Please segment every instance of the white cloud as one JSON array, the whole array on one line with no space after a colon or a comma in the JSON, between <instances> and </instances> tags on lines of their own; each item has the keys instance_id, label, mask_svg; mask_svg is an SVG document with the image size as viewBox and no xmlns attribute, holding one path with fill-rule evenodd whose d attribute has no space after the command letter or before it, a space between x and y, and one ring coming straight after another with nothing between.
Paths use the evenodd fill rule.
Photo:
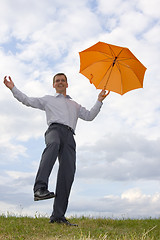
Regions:
<instances>
[{"instance_id":1,"label":"white cloud","mask_svg":"<svg viewBox=\"0 0 160 240\"><path fill-rule=\"evenodd\" d=\"M78 162L79 167L77 171L78 177L83 178L96 178L100 179L103 178L114 181L124 181L138 179L154 179L160 181L159 174L159 157L160 153L159 146L159 140L146 140L143 136L139 136L135 134L119 132L118 134L107 136L101 137L99 141L92 144L91 143L85 146L84 145L79 149L79 153L77 154Z\"/></svg>"},{"instance_id":2,"label":"white cloud","mask_svg":"<svg viewBox=\"0 0 160 240\"><path fill-rule=\"evenodd\" d=\"M131 11L127 13L126 14L121 16L120 22L126 32L131 32L132 34L136 34L137 36L141 33L145 32L148 27L148 26L150 23L150 18L146 16L143 15L143 13L132 11Z\"/></svg>"},{"instance_id":3,"label":"white cloud","mask_svg":"<svg viewBox=\"0 0 160 240\"><path fill-rule=\"evenodd\" d=\"M26 151L26 147L22 145L18 144L16 144L9 142L10 141L4 142L0 141L0 143L2 147L0 147L0 151L1 165L5 165L6 163L6 157L7 159L7 163L13 164L11 163L16 162L18 161L16 161L19 156L24 157L26 157L27 156Z\"/></svg>"},{"instance_id":4,"label":"white cloud","mask_svg":"<svg viewBox=\"0 0 160 240\"><path fill-rule=\"evenodd\" d=\"M122 199L125 199L129 202L131 202L140 201L138 202L142 201L142 203L145 198L150 198L150 196L146 196L146 195L141 193L140 189L129 189L128 191L124 192L121 196Z\"/></svg>"},{"instance_id":5,"label":"white cloud","mask_svg":"<svg viewBox=\"0 0 160 240\"><path fill-rule=\"evenodd\" d=\"M141 192L141 190L137 188L138 189L129 189L122 193L120 196L116 195L107 195L101 198L95 197L94 198L80 197L71 203L70 211L76 211L78 216L83 214L87 216L107 217L116 218L130 218L159 217L160 215L159 206L159 202L160 198L159 193L156 193L152 195L148 195Z\"/></svg>"},{"instance_id":6,"label":"white cloud","mask_svg":"<svg viewBox=\"0 0 160 240\"><path fill-rule=\"evenodd\" d=\"M127 11L126 6L127 1L117 0L113 0L112 2L108 2L104 0L100 0L98 6L98 10L102 13L110 16L111 15L118 15L118 16L123 13ZM130 2L131 4L133 3L131 2Z\"/></svg>"},{"instance_id":7,"label":"white cloud","mask_svg":"<svg viewBox=\"0 0 160 240\"><path fill-rule=\"evenodd\" d=\"M28 39L31 33L32 33L43 27L49 21L52 16L55 16L55 9L53 4L51 8L51 3L52 2L48 1L41 0L37 2L22 0L23 1L18 0L14 1L14 3L7 0L2 2L0 13L0 19L3 27L3 35L1 36L6 36L6 40L10 40L10 37L16 38L22 40L22 41Z\"/></svg>"},{"instance_id":8,"label":"white cloud","mask_svg":"<svg viewBox=\"0 0 160 240\"><path fill-rule=\"evenodd\" d=\"M146 14L150 16L150 17L159 18L159 9L158 9L160 5L160 4L159 0L154 0L151 2L148 0L139 0L141 1L137 1L137 3L142 11Z\"/></svg>"}]
</instances>

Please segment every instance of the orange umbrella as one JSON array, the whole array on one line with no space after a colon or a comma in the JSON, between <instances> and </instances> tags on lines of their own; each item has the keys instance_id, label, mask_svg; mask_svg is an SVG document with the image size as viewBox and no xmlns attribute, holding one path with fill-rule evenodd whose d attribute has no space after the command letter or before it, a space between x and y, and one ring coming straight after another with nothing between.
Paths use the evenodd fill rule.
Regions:
<instances>
[{"instance_id":1,"label":"orange umbrella","mask_svg":"<svg viewBox=\"0 0 160 240\"><path fill-rule=\"evenodd\" d=\"M98 43L79 53L80 57L80 73L87 77L90 81L90 83L93 83L97 89L101 89L108 90L118 93L122 95L127 92L131 90L143 87L143 81L146 68L133 54L128 48L121 47L109 44L102 42L98 42Z\"/></svg>"}]
</instances>

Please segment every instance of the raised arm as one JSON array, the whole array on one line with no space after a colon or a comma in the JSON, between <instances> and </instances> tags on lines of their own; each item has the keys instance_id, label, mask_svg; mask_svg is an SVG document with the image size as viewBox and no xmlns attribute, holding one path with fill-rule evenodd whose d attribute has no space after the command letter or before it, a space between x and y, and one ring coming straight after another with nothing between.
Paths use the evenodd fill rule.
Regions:
<instances>
[{"instance_id":1,"label":"raised arm","mask_svg":"<svg viewBox=\"0 0 160 240\"><path fill-rule=\"evenodd\" d=\"M99 93L98 98L95 104L91 109L92 110L88 110L84 107L80 106L79 117L80 118L87 121L91 121L96 117L100 110L102 105L103 100L107 97L110 92L109 90L106 94L106 92L107 91L103 90Z\"/></svg>"},{"instance_id":2,"label":"raised arm","mask_svg":"<svg viewBox=\"0 0 160 240\"><path fill-rule=\"evenodd\" d=\"M12 80L10 76L8 78L10 80L7 80L7 77L6 75L4 78L4 83L11 91L14 97L20 102L27 106L40 109L43 110L45 109L45 97L38 98L34 97L28 97L27 95L23 93L18 89L17 89Z\"/></svg>"},{"instance_id":3,"label":"raised arm","mask_svg":"<svg viewBox=\"0 0 160 240\"><path fill-rule=\"evenodd\" d=\"M8 79L10 80L8 82L7 77L6 75L4 78L4 83L6 86L7 87L8 87L11 91L14 86L14 84L10 76L9 77Z\"/></svg>"}]
</instances>

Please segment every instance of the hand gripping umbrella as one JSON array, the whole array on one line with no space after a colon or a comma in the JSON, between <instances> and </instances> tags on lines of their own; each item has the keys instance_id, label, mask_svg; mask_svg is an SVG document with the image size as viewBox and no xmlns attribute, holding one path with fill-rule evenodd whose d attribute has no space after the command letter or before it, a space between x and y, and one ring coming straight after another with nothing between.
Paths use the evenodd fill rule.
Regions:
<instances>
[{"instance_id":1,"label":"hand gripping umbrella","mask_svg":"<svg viewBox=\"0 0 160 240\"><path fill-rule=\"evenodd\" d=\"M90 83L93 83L96 88L106 90L112 91L118 93L122 95L127 92L131 90L143 87L143 81L146 68L133 54L128 48L116 46L102 42L98 42L98 43L79 53L80 57L80 73L87 77L90 81Z\"/></svg>"}]
</instances>

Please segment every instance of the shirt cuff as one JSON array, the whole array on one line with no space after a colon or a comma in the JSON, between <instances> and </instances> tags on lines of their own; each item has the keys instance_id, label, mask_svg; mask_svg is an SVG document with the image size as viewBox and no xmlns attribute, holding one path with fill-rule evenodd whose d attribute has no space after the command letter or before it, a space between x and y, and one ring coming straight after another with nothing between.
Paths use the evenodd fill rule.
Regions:
<instances>
[{"instance_id":1,"label":"shirt cuff","mask_svg":"<svg viewBox=\"0 0 160 240\"><path fill-rule=\"evenodd\" d=\"M14 86L11 90L12 94L13 93L15 92L17 88L15 86L14 84Z\"/></svg>"},{"instance_id":2,"label":"shirt cuff","mask_svg":"<svg viewBox=\"0 0 160 240\"><path fill-rule=\"evenodd\" d=\"M97 101L96 103L100 108L103 104L103 102L102 102L98 100Z\"/></svg>"}]
</instances>

